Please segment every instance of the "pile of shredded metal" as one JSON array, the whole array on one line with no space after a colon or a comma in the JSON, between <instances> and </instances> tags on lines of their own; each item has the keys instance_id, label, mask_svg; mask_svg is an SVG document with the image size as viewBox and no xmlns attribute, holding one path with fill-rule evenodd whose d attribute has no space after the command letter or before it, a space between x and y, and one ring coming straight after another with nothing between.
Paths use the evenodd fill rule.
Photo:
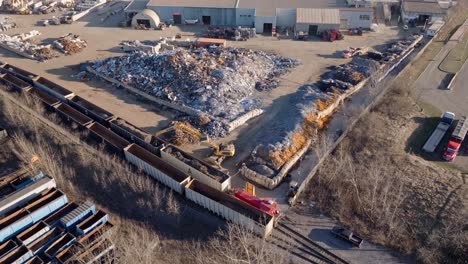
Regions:
<instances>
[{"instance_id":1,"label":"pile of shredded metal","mask_svg":"<svg viewBox=\"0 0 468 264\"><path fill-rule=\"evenodd\" d=\"M240 115L259 107L260 102L252 97L256 90L266 90L275 88L278 84L276 78L298 64L296 60L260 51L232 48L201 48L191 50L179 49L172 51L166 51L159 54L153 54L137 52L122 56L96 61L92 66L97 72L131 86L145 91L159 98L175 103L191 107L227 121L233 120Z\"/></svg>"}]
</instances>

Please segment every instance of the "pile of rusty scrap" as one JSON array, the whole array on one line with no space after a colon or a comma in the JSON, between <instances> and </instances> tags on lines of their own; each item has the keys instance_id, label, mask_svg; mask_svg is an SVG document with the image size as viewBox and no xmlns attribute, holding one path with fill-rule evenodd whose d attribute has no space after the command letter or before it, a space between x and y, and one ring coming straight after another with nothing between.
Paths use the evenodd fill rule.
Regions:
<instances>
[{"instance_id":1,"label":"pile of rusty scrap","mask_svg":"<svg viewBox=\"0 0 468 264\"><path fill-rule=\"evenodd\" d=\"M54 41L54 46L59 50L64 53L69 55L81 52L83 49L87 47L87 42L83 40L80 39L78 35L75 35L71 33L59 38L58 40Z\"/></svg>"},{"instance_id":2,"label":"pile of rusty scrap","mask_svg":"<svg viewBox=\"0 0 468 264\"><path fill-rule=\"evenodd\" d=\"M364 84L363 80L371 76L379 75L380 70L390 65L388 61L398 60L416 44L419 38L415 36L405 40L398 41L388 46L383 53L373 50L367 51L367 54L358 54L347 64L331 67L329 71L322 76L322 80L314 84L307 84L300 88L290 99L290 107L284 108L269 125L268 133L264 135L247 160L241 173L250 180L269 188L273 188L279 184L284 176L294 163L304 154L306 149L314 144L317 139L317 131L323 128L338 106L340 101L346 98L359 88L358 84Z\"/></svg>"}]
</instances>

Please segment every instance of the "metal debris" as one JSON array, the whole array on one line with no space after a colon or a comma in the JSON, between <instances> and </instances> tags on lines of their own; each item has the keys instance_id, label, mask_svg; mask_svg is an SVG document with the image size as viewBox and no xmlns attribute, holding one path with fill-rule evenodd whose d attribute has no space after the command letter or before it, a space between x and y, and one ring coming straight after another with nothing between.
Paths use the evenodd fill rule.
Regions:
<instances>
[{"instance_id":1,"label":"metal debris","mask_svg":"<svg viewBox=\"0 0 468 264\"><path fill-rule=\"evenodd\" d=\"M69 33L69 34L62 37L55 41L54 42L54 46L58 49L64 53L69 55L81 52L86 46L87 48L87 42L85 41L80 39L78 35L75 35L71 33Z\"/></svg>"},{"instance_id":2,"label":"metal debris","mask_svg":"<svg viewBox=\"0 0 468 264\"><path fill-rule=\"evenodd\" d=\"M295 60L264 52L245 49L227 48L201 48L190 50L178 49L171 51L166 51L159 54L151 54L140 52L136 52L128 55L96 61L92 66L97 72L126 84L142 90L159 98L175 103L191 107L226 121L230 121L246 112L259 107L259 102L251 97L256 89L267 90L275 88L277 84L274 79L299 63ZM220 124L211 124L216 127Z\"/></svg>"}]
</instances>

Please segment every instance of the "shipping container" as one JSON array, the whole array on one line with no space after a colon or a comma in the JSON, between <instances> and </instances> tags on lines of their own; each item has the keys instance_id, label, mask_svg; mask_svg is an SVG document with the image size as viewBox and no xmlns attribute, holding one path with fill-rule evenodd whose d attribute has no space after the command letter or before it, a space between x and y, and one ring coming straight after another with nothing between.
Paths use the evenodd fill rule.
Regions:
<instances>
[{"instance_id":1,"label":"shipping container","mask_svg":"<svg viewBox=\"0 0 468 264\"><path fill-rule=\"evenodd\" d=\"M34 198L38 196L43 192L51 189L56 187L56 183L54 179L41 173L36 176L44 175L42 177L38 177L36 181L22 189L17 190L9 195L4 197L0 200L0 216L1 216L7 213L11 210L17 207L23 207L28 202Z\"/></svg>"},{"instance_id":2,"label":"shipping container","mask_svg":"<svg viewBox=\"0 0 468 264\"><path fill-rule=\"evenodd\" d=\"M26 94L30 95L33 98L35 98L42 102L42 103L46 108L49 111L54 111L55 109L53 106L61 102L60 101L60 100L36 88L29 88L27 89L26 90Z\"/></svg>"},{"instance_id":3,"label":"shipping container","mask_svg":"<svg viewBox=\"0 0 468 264\"><path fill-rule=\"evenodd\" d=\"M0 67L0 71L4 73L8 73L13 75L18 78L23 80L31 85L33 85L33 79L37 77L37 75L22 69L9 64L6 64Z\"/></svg>"},{"instance_id":4,"label":"shipping container","mask_svg":"<svg viewBox=\"0 0 468 264\"><path fill-rule=\"evenodd\" d=\"M67 204L53 214L44 219L43 221L50 226L53 227L58 226L56 225L60 224L60 219L72 211L76 209L79 205L75 203L71 202L72 203Z\"/></svg>"},{"instance_id":5,"label":"shipping container","mask_svg":"<svg viewBox=\"0 0 468 264\"><path fill-rule=\"evenodd\" d=\"M156 155L159 155L159 151L158 147L163 143L150 134L142 130L136 126L118 117L113 119L109 122L110 124L110 128L116 133L130 142L135 143Z\"/></svg>"},{"instance_id":6,"label":"shipping container","mask_svg":"<svg viewBox=\"0 0 468 264\"><path fill-rule=\"evenodd\" d=\"M103 223L107 222L109 218L109 216L104 212L100 210L94 214L90 216L77 225L77 231L80 235L84 235L88 233L96 227Z\"/></svg>"},{"instance_id":7,"label":"shipping container","mask_svg":"<svg viewBox=\"0 0 468 264\"><path fill-rule=\"evenodd\" d=\"M124 149L126 160L145 172L154 178L178 193L183 194L184 186L190 181L190 177L186 174L167 163L155 155L135 144L131 144L131 145Z\"/></svg>"},{"instance_id":8,"label":"shipping container","mask_svg":"<svg viewBox=\"0 0 468 264\"><path fill-rule=\"evenodd\" d=\"M274 217L253 207L246 203L228 194L213 188L196 180L192 180L187 186L185 192L185 196L190 200L227 220L245 227L251 230L262 237L266 237L272 232L274 221Z\"/></svg>"},{"instance_id":9,"label":"shipping container","mask_svg":"<svg viewBox=\"0 0 468 264\"><path fill-rule=\"evenodd\" d=\"M93 122L93 120L89 117L83 114L77 110L70 106L64 103L60 103L54 106L56 110L65 121L69 123L73 123L78 124L81 128L85 127Z\"/></svg>"},{"instance_id":10,"label":"shipping container","mask_svg":"<svg viewBox=\"0 0 468 264\"><path fill-rule=\"evenodd\" d=\"M231 184L231 180L230 176L225 173L198 159L176 147L172 145L169 145L161 149L161 159L187 174L201 182L211 187L221 191L225 191L229 189ZM196 164L199 166L197 168L188 164L191 160L191 164Z\"/></svg>"},{"instance_id":11,"label":"shipping container","mask_svg":"<svg viewBox=\"0 0 468 264\"><path fill-rule=\"evenodd\" d=\"M27 248L25 246L21 246L1 258L0 259L0 263L11 264L21 264L33 257L33 253Z\"/></svg>"},{"instance_id":12,"label":"shipping container","mask_svg":"<svg viewBox=\"0 0 468 264\"><path fill-rule=\"evenodd\" d=\"M44 234L48 232L51 228L47 224L42 221L40 221L22 232L16 236L17 240L26 246L28 245L37 239Z\"/></svg>"},{"instance_id":13,"label":"shipping container","mask_svg":"<svg viewBox=\"0 0 468 264\"><path fill-rule=\"evenodd\" d=\"M6 74L1 74L0 77L1 83L5 85L9 91L13 91L21 93L22 92L26 89L31 87L31 85L23 80L18 78L13 75L4 73Z\"/></svg>"},{"instance_id":14,"label":"shipping container","mask_svg":"<svg viewBox=\"0 0 468 264\"><path fill-rule=\"evenodd\" d=\"M53 258L60 252L72 244L76 241L76 239L73 235L69 233L65 233L59 238L45 249L45 255L51 258Z\"/></svg>"},{"instance_id":15,"label":"shipping container","mask_svg":"<svg viewBox=\"0 0 468 264\"><path fill-rule=\"evenodd\" d=\"M68 213L62 217L60 219L60 223L65 227L68 229L74 226L80 221L90 215L94 214L96 211L95 205L92 203L88 201L86 201L78 206L78 207Z\"/></svg>"},{"instance_id":16,"label":"shipping container","mask_svg":"<svg viewBox=\"0 0 468 264\"><path fill-rule=\"evenodd\" d=\"M47 93L63 102L67 102L69 97L70 98L74 96L73 92L70 91L62 86L59 85L43 77L37 77L33 79L33 81L34 87L39 89Z\"/></svg>"},{"instance_id":17,"label":"shipping container","mask_svg":"<svg viewBox=\"0 0 468 264\"><path fill-rule=\"evenodd\" d=\"M109 120L111 120L114 116L113 114L80 97L81 96L74 96L68 100L69 104L76 109L92 118L96 121L102 124L107 127L108 125L109 127Z\"/></svg>"},{"instance_id":18,"label":"shipping container","mask_svg":"<svg viewBox=\"0 0 468 264\"><path fill-rule=\"evenodd\" d=\"M18 247L17 243L13 240L8 240L8 241L0 245L0 258L8 254L14 250Z\"/></svg>"},{"instance_id":19,"label":"shipping container","mask_svg":"<svg viewBox=\"0 0 468 264\"><path fill-rule=\"evenodd\" d=\"M32 243L27 246L32 252L36 255L43 252L46 248L54 242L60 237L61 237L64 232L62 231L64 230L59 227L55 227L39 238Z\"/></svg>"},{"instance_id":20,"label":"shipping container","mask_svg":"<svg viewBox=\"0 0 468 264\"><path fill-rule=\"evenodd\" d=\"M95 122L87 126L90 132L91 136L93 136L101 142L99 143L105 143L110 149L110 150L114 151L119 154L122 154L123 149L129 145L131 143L116 134L109 129L98 123Z\"/></svg>"}]
</instances>

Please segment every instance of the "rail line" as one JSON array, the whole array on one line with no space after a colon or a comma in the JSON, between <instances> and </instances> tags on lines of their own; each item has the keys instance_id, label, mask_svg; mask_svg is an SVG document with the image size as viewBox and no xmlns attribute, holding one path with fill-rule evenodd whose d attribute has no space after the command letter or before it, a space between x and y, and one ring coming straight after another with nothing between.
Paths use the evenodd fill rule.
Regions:
<instances>
[{"instance_id":1,"label":"rail line","mask_svg":"<svg viewBox=\"0 0 468 264\"><path fill-rule=\"evenodd\" d=\"M283 223L278 222L277 226L275 230L277 230L284 235L297 243L300 246L296 246L301 252L311 254L315 257L314 263L320 263L343 264L349 264L349 262L334 254L328 250L306 237L290 227Z\"/></svg>"},{"instance_id":2,"label":"rail line","mask_svg":"<svg viewBox=\"0 0 468 264\"><path fill-rule=\"evenodd\" d=\"M291 244L291 241L287 241L286 239L282 238L280 234L275 234L275 231L273 231L268 240L270 243L284 250L289 252L290 254L295 256L309 263L314 263L318 264L327 263L329 262L324 262L324 260L309 250L298 245L295 245Z\"/></svg>"}]
</instances>

